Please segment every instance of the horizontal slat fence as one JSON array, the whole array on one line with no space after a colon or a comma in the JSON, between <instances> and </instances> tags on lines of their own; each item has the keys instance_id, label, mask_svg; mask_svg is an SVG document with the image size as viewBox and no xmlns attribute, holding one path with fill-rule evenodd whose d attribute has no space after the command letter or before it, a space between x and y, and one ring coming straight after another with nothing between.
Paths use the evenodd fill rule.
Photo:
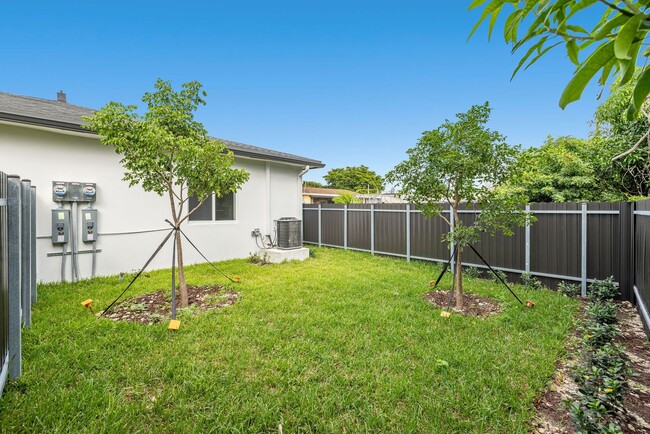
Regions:
<instances>
[{"instance_id":1,"label":"horizontal slat fence","mask_svg":"<svg viewBox=\"0 0 650 434\"><path fill-rule=\"evenodd\" d=\"M623 299L633 299L630 270L631 204L624 202L611 203L542 203L526 207L538 220L528 228L515 227L513 236L483 234L475 247L491 266L517 277L526 271L542 279L547 284L553 286L562 281L579 282L586 293L588 282L613 275L621 285ZM341 205L333 204L307 205L303 206L304 238L305 243L358 250L413 259L443 262L449 261L449 246L441 240L450 228L440 217L427 218L412 204L362 204ZM463 265L487 268L471 250L466 249L463 254ZM459 211L464 224L471 224L480 211L469 207Z\"/></svg>"}]
</instances>

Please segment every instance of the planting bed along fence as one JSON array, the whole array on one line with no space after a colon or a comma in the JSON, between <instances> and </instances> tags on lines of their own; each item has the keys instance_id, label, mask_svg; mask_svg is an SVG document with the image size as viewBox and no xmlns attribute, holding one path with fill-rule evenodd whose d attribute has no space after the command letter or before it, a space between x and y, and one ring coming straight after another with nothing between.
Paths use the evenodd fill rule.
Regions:
<instances>
[{"instance_id":1,"label":"planting bed along fence","mask_svg":"<svg viewBox=\"0 0 650 434\"><path fill-rule=\"evenodd\" d=\"M31 326L31 306L36 300L36 236L35 232L36 192L29 180L22 180L17 176L0 173L0 396L8 378L17 378L21 373L21 327Z\"/></svg>"},{"instance_id":2,"label":"planting bed along fence","mask_svg":"<svg viewBox=\"0 0 650 434\"><path fill-rule=\"evenodd\" d=\"M483 234L475 247L492 267L518 277L524 272L538 277L551 287L562 281L580 282L584 296L591 281L613 276L620 286L621 298L636 302L647 326L650 322L646 307L650 305L650 266L645 266L650 258L650 200L636 203L619 202L611 203L546 203L532 204L526 207L538 220L530 226L514 229L514 236ZM449 228L441 218L427 218L412 204L361 204L339 205L335 204L309 205L303 205L303 237L305 243L355 250L427 261L447 262L450 255L449 246L441 240ZM463 265L486 268L475 253L467 249L463 253ZM459 211L464 224L471 224L480 210L468 207Z\"/></svg>"}]
</instances>

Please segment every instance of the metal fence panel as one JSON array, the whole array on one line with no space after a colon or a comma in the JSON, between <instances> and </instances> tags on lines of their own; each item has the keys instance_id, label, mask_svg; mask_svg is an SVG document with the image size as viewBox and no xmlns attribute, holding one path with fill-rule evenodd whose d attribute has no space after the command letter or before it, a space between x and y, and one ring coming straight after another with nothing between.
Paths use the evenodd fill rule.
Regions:
<instances>
[{"instance_id":1,"label":"metal fence panel","mask_svg":"<svg viewBox=\"0 0 650 434\"><path fill-rule=\"evenodd\" d=\"M428 218L419 212L412 212L410 216L411 220L410 228L411 250L411 256L422 258L436 259L441 261L445 261L449 260L450 252L447 243L443 242L443 237L448 231L447 223L440 218Z\"/></svg>"},{"instance_id":2,"label":"metal fence panel","mask_svg":"<svg viewBox=\"0 0 650 434\"><path fill-rule=\"evenodd\" d=\"M344 214L343 207L339 205L335 206L331 206L323 205L321 212L321 242L326 245L344 247Z\"/></svg>"},{"instance_id":3,"label":"metal fence panel","mask_svg":"<svg viewBox=\"0 0 650 434\"><path fill-rule=\"evenodd\" d=\"M348 215L347 219L348 227L348 232L347 239L349 248L365 250L369 251L371 248L370 232L371 214L369 210L359 211L353 211L356 209L360 209L353 206L350 206L348 210Z\"/></svg>"}]
</instances>

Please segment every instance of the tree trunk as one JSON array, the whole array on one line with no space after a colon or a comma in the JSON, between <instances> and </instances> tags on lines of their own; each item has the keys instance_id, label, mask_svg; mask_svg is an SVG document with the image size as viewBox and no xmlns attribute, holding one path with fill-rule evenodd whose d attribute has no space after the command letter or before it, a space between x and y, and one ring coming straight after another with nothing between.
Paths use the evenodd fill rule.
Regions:
<instances>
[{"instance_id":1,"label":"tree trunk","mask_svg":"<svg viewBox=\"0 0 650 434\"><path fill-rule=\"evenodd\" d=\"M181 303L181 307L188 307L188 296L187 287L184 274L183 263L182 247L181 242L181 236L180 231L176 231L176 235L177 259L179 278L180 297Z\"/></svg>"},{"instance_id":2,"label":"tree trunk","mask_svg":"<svg viewBox=\"0 0 650 434\"><path fill-rule=\"evenodd\" d=\"M462 268L462 250L457 245L456 247L458 250L455 266L455 270L456 274L455 278L456 296L456 309L463 309L463 291Z\"/></svg>"}]
</instances>

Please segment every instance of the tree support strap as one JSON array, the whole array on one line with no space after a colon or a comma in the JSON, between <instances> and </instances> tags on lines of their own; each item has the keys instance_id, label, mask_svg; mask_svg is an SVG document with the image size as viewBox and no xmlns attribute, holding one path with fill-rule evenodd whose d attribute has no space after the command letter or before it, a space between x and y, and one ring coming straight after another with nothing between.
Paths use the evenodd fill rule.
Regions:
<instances>
[{"instance_id":1,"label":"tree support strap","mask_svg":"<svg viewBox=\"0 0 650 434\"><path fill-rule=\"evenodd\" d=\"M166 236L150 258L149 258L145 264L131 281L129 284L115 300L104 310L100 316L100 318L104 316L117 302L126 292L138 278L139 278L146 268L160 251L174 232L177 229L172 229Z\"/></svg>"}]
</instances>

